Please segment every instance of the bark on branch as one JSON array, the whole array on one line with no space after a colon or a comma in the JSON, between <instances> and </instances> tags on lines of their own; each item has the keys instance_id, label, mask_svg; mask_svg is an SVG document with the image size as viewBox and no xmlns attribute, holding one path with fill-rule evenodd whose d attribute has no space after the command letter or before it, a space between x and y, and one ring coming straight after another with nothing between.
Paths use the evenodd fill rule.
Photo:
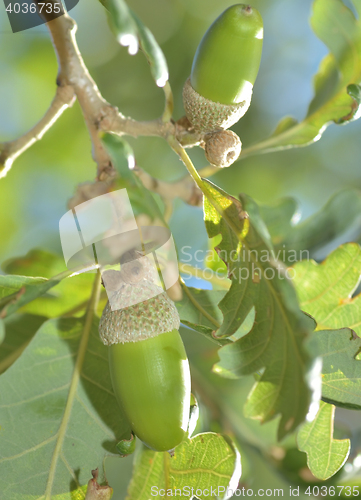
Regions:
<instances>
[{"instance_id":1,"label":"bark on branch","mask_svg":"<svg viewBox=\"0 0 361 500\"><path fill-rule=\"evenodd\" d=\"M53 14L47 14L44 10L40 13L48 27L58 62L57 91L53 102L44 117L35 127L22 137L10 142L0 144L0 176L5 175L11 167L13 160L29 147L44 134L66 108L71 105L75 97L78 99L92 142L92 152L93 158L97 165L97 180L107 183L111 183L115 175L111 160L100 139L100 132L105 132L136 137L143 135L148 136L159 136L165 139L170 135L174 135L180 143L187 147L199 144L203 139L189 128L189 123L185 125L182 121L175 123L171 120L164 123L164 117L157 120L145 122L137 121L122 115L117 108L113 106L104 99L89 72L85 64L78 48L75 36L77 26L74 20L62 9L62 16L54 18ZM142 169L137 168L137 174L147 188L156 192L168 200L178 196L188 203L195 205L199 205L201 198L200 190L191 179L187 177L175 183L168 183L154 179ZM55 3L59 6L58 0L48 0L48 3ZM43 3L38 0L34 0L35 4ZM5 165L1 172L1 164Z\"/></svg>"}]
</instances>

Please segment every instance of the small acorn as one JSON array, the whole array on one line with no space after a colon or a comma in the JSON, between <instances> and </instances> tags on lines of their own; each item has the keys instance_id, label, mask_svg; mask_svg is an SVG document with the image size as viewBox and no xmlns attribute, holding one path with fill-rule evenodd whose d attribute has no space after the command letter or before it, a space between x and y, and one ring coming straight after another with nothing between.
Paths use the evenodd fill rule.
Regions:
<instances>
[{"instance_id":1,"label":"small acorn","mask_svg":"<svg viewBox=\"0 0 361 500\"><path fill-rule=\"evenodd\" d=\"M145 279L134 284L124 283L123 287L112 295L112 308L108 302L103 312L99 326L100 336L104 344L109 346L109 364L113 389L119 404L127 419L134 434L149 447L157 451L170 451L180 444L187 435L190 404L190 372L186 353L178 330L180 325L179 315L174 304L162 289L149 280ZM138 277L138 267L132 264ZM129 270L126 277L129 282ZM134 304L127 307L128 302ZM121 309L114 308L122 305Z\"/></svg>"},{"instance_id":2,"label":"small acorn","mask_svg":"<svg viewBox=\"0 0 361 500\"><path fill-rule=\"evenodd\" d=\"M204 35L197 49L193 62L190 78L186 81L183 91L183 99L186 115L195 129L207 132L228 128L238 121L248 110L251 100L254 83L258 73L261 58L263 38L263 22L260 13L249 5L237 4L228 8L217 18Z\"/></svg>"},{"instance_id":3,"label":"small acorn","mask_svg":"<svg viewBox=\"0 0 361 500\"><path fill-rule=\"evenodd\" d=\"M240 138L233 131L227 130L221 130L212 133L206 134L204 139L205 141L205 155L210 164L220 168L228 167L234 163L238 158L240 156L242 145Z\"/></svg>"}]
</instances>

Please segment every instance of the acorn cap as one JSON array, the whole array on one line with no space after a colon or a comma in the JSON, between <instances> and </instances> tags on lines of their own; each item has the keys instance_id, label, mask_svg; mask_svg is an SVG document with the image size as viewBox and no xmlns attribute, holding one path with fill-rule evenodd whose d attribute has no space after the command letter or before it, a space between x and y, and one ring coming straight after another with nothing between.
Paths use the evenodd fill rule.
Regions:
<instances>
[{"instance_id":1,"label":"acorn cap","mask_svg":"<svg viewBox=\"0 0 361 500\"><path fill-rule=\"evenodd\" d=\"M174 304L164 291L159 287L153 283L146 281L136 286L128 285L115 293L112 299L112 304L114 309L114 304L118 301L122 308L115 310L111 309L108 301L105 307L99 325L99 333L102 340L105 345L109 345L130 342L136 342L157 336L157 335L177 329L178 331L180 324L180 320L178 312ZM126 306L128 302L133 302L134 305ZM135 295L139 302L134 304ZM157 293L159 294L149 298L150 294L153 295Z\"/></svg>"},{"instance_id":2,"label":"acorn cap","mask_svg":"<svg viewBox=\"0 0 361 500\"><path fill-rule=\"evenodd\" d=\"M237 104L231 105L223 104L212 101L202 96L194 90L190 82L190 78L188 78L183 87L183 102L186 115L188 119L196 130L207 132L212 132L218 130L227 129L239 121L239 120L247 111L251 102L252 92L249 93L247 99Z\"/></svg>"},{"instance_id":3,"label":"acorn cap","mask_svg":"<svg viewBox=\"0 0 361 500\"><path fill-rule=\"evenodd\" d=\"M240 138L233 131L227 130L216 131L216 132L207 134L205 137L205 155L210 164L220 168L228 167L234 163L238 158L240 156L242 145Z\"/></svg>"}]
</instances>

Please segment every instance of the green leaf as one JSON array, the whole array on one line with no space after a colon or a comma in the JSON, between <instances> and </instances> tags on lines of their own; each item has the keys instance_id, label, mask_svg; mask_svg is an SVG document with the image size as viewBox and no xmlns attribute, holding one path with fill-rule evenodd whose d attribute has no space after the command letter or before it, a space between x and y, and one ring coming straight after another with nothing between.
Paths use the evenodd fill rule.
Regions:
<instances>
[{"instance_id":1,"label":"green leaf","mask_svg":"<svg viewBox=\"0 0 361 500\"><path fill-rule=\"evenodd\" d=\"M188 287L184 287L184 292L182 300L175 303L179 313L181 321L184 325L189 327L209 338L210 340L215 341L219 344L228 344L229 340L215 339L213 334L221 325L223 316L218 306L219 302L223 299L226 293L225 291L209 290L204 290ZM235 333L229 339L236 340L249 332L252 327L254 320L254 309L253 308Z\"/></svg>"},{"instance_id":2,"label":"green leaf","mask_svg":"<svg viewBox=\"0 0 361 500\"><path fill-rule=\"evenodd\" d=\"M123 139L111 134L104 134L102 141L106 149L112 158L114 166L120 175L118 184L119 188L126 188L135 214L136 216L140 213L148 214L153 219L159 219L164 222L163 216L151 192L145 188L135 174L133 170L135 163L134 154L132 149L128 143Z\"/></svg>"},{"instance_id":3,"label":"green leaf","mask_svg":"<svg viewBox=\"0 0 361 500\"><path fill-rule=\"evenodd\" d=\"M139 44L150 66L151 73L158 87L164 87L169 78L169 74L166 60L164 55L153 35L132 10L128 8L127 4L122 0L104 0L103 5L109 10L109 23L119 43L124 46L129 46L128 50L130 54L137 54Z\"/></svg>"},{"instance_id":4,"label":"green leaf","mask_svg":"<svg viewBox=\"0 0 361 500\"><path fill-rule=\"evenodd\" d=\"M249 479L245 470L242 479L246 485L251 484L257 485L257 490L263 489L264 493L268 490L268 495L271 490L273 494L270 498L278 498L282 497L288 500L296 496L298 500L310 500L313 496L305 494L305 487L297 485L296 481L289 480L285 474L281 474L279 469L277 469L267 455L267 453L261 453L256 449L247 445L243 445L241 451L242 457L249 461ZM247 490L241 496L247 496ZM240 484L239 489L242 489Z\"/></svg>"},{"instance_id":5,"label":"green leaf","mask_svg":"<svg viewBox=\"0 0 361 500\"><path fill-rule=\"evenodd\" d=\"M290 116L285 116L287 117L282 118L278 124L276 128L272 134L271 137L275 137L279 135L293 127L298 124L297 120Z\"/></svg>"},{"instance_id":6,"label":"green leaf","mask_svg":"<svg viewBox=\"0 0 361 500\"><path fill-rule=\"evenodd\" d=\"M60 282L60 279L53 279L47 280L44 278L32 278L20 276L14 276L10 275L4 276L0 276L0 294L3 298L0 304L2 317L10 316L20 308L44 294L49 290Z\"/></svg>"},{"instance_id":7,"label":"green leaf","mask_svg":"<svg viewBox=\"0 0 361 500\"><path fill-rule=\"evenodd\" d=\"M33 286L40 285L47 281L45 278L37 278L21 276L6 276L0 275L0 305L3 306L8 303L14 300L15 297L22 288L26 286Z\"/></svg>"},{"instance_id":8,"label":"green leaf","mask_svg":"<svg viewBox=\"0 0 361 500\"><path fill-rule=\"evenodd\" d=\"M277 435L279 417L266 425L262 425L260 421L248 418L244 414L244 405L255 381L254 375L247 376L240 379L230 381L211 372L212 366L217 361L217 352L202 343L197 355L191 352L190 348L187 349L192 367L192 375L207 396L217 403L221 411L231 428L235 430L237 439L239 439L243 446L245 442L256 448L265 451L271 447L278 446ZM207 417L204 406L201 410L201 422L207 422ZM242 453L242 466L244 457ZM202 426L199 431L203 430Z\"/></svg>"},{"instance_id":9,"label":"green leaf","mask_svg":"<svg viewBox=\"0 0 361 500\"><path fill-rule=\"evenodd\" d=\"M309 341L309 348L322 357L323 364L322 371L322 396L324 400L337 406L352 409L361 410L361 360L355 359L361 350L361 339L354 334L351 330L345 328L338 330L324 330L315 332L311 337Z\"/></svg>"},{"instance_id":10,"label":"green leaf","mask_svg":"<svg viewBox=\"0 0 361 500\"><path fill-rule=\"evenodd\" d=\"M333 431L335 407L324 402L321 402L320 408L314 420L311 422L304 424L298 433L297 439L300 450L307 453L307 463L309 468L314 475L321 480L325 480L333 476L343 465L347 459L350 451L350 439L340 440L333 439Z\"/></svg>"},{"instance_id":11,"label":"green leaf","mask_svg":"<svg viewBox=\"0 0 361 500\"><path fill-rule=\"evenodd\" d=\"M227 267L216 252L215 248L221 239L216 237L209 239L209 250L206 255L204 262L205 267L210 269L215 272L217 276L222 275L227 276Z\"/></svg>"},{"instance_id":12,"label":"green leaf","mask_svg":"<svg viewBox=\"0 0 361 500\"><path fill-rule=\"evenodd\" d=\"M2 344L5 338L5 325L4 320L0 318L0 344Z\"/></svg>"},{"instance_id":13,"label":"green leaf","mask_svg":"<svg viewBox=\"0 0 361 500\"><path fill-rule=\"evenodd\" d=\"M351 298L358 285L361 273L361 247L356 243L348 243L334 250L321 265L312 260L299 262L293 267L295 275L293 280L299 299L301 308L317 320L317 329L337 329L348 327L361 334L361 295Z\"/></svg>"},{"instance_id":14,"label":"green leaf","mask_svg":"<svg viewBox=\"0 0 361 500\"><path fill-rule=\"evenodd\" d=\"M260 213L266 224L271 235L276 257L287 264L291 265L300 260L306 259L319 248L329 243L349 230L355 228L355 223L359 223L359 218L361 211L361 194L359 190L348 189L340 192L331 197L321 210L305 220L298 223L301 214L296 202L290 198L283 199L273 206L260 206Z\"/></svg>"},{"instance_id":15,"label":"green leaf","mask_svg":"<svg viewBox=\"0 0 361 500\"><path fill-rule=\"evenodd\" d=\"M347 90L348 90L349 95L357 102L358 106L361 104L361 87L360 85L352 84L350 85L349 85Z\"/></svg>"},{"instance_id":16,"label":"green leaf","mask_svg":"<svg viewBox=\"0 0 361 500\"><path fill-rule=\"evenodd\" d=\"M275 133L269 138L242 151L242 156L265 153L292 147L305 146L319 140L327 127L332 123L342 124L360 117L359 107L360 101L358 87L361 83L361 25L352 12L341 0L315 0L313 6L313 14L311 20L312 27L316 35L326 44L330 52L321 63L319 70L314 80L315 95L304 120L299 123L292 123L288 117L284 118L278 126ZM358 0L353 0L353 4L357 7Z\"/></svg>"},{"instance_id":17,"label":"green leaf","mask_svg":"<svg viewBox=\"0 0 361 500\"><path fill-rule=\"evenodd\" d=\"M84 309L87 300L90 294L92 281L94 280L94 274L90 272L80 274L62 279L50 293L49 292L23 307L20 311L46 316L50 318L57 317L67 314L74 310L73 314L82 314L77 312L77 308Z\"/></svg>"},{"instance_id":18,"label":"green leaf","mask_svg":"<svg viewBox=\"0 0 361 500\"><path fill-rule=\"evenodd\" d=\"M361 273L361 249L357 243L348 243L333 251L321 265L313 261L304 261L294 266L295 276L294 281L302 308L314 317L317 322L317 330L324 330L314 334L309 341L309 348L323 358L322 379L322 395L325 400L346 408L361 409L361 361L354 359L361 349L361 340L347 328L351 328L357 333L361 333L361 295L351 297L358 285Z\"/></svg>"},{"instance_id":19,"label":"green leaf","mask_svg":"<svg viewBox=\"0 0 361 500\"><path fill-rule=\"evenodd\" d=\"M138 29L138 35L141 49L145 55L150 67L151 73L158 87L164 87L169 78L168 66L164 55L150 30L145 26L135 14L134 12L131 12Z\"/></svg>"},{"instance_id":20,"label":"green leaf","mask_svg":"<svg viewBox=\"0 0 361 500\"><path fill-rule=\"evenodd\" d=\"M1 321L4 326L5 337L0 350L0 373L4 372L21 355L23 351L40 327L47 318L41 316L26 314L15 314Z\"/></svg>"},{"instance_id":21,"label":"green leaf","mask_svg":"<svg viewBox=\"0 0 361 500\"><path fill-rule=\"evenodd\" d=\"M198 434L193 439L185 439L176 449L172 458L167 454L159 453L143 448L135 461L133 475L128 491L127 500L148 500L162 489L167 490L168 496L177 494L177 498L189 498L194 495L201 500L208 500L212 497L226 498L227 488L236 489L241 473L240 455L228 438L212 433Z\"/></svg>"},{"instance_id":22,"label":"green leaf","mask_svg":"<svg viewBox=\"0 0 361 500\"><path fill-rule=\"evenodd\" d=\"M259 207L260 215L264 221L270 234L273 246L274 246L276 258L284 262L289 262L288 250L293 250L293 245L288 241L290 233L300 226L296 224L301 215L301 213L297 203L293 198L283 198L271 206L262 205Z\"/></svg>"},{"instance_id":23,"label":"green leaf","mask_svg":"<svg viewBox=\"0 0 361 500\"><path fill-rule=\"evenodd\" d=\"M205 183L210 201L205 198L204 207L205 222L209 238L221 233L222 241L217 247L228 267L229 276L233 278L231 287L219 305L224 317L222 325L217 332L217 336L230 336L240 327L253 307L255 308L255 321L250 332L232 344L222 347L219 352L220 361L214 369L219 372L229 372L236 376L243 376L264 369L262 376L252 389L245 407L246 416L266 422L281 414L278 435L280 439L293 430L303 421L308 411L311 400L316 395L305 380L314 368L304 348L304 342L313 327L313 322L300 311L295 291L283 268L275 259L269 233L259 214L256 204L249 198L242 196L241 203L209 183ZM313 373L316 381L319 374Z\"/></svg>"},{"instance_id":24,"label":"green leaf","mask_svg":"<svg viewBox=\"0 0 361 500\"><path fill-rule=\"evenodd\" d=\"M112 390L108 366L107 349L99 339L97 320L90 325L82 319L70 318L51 320L44 323L22 355L0 378L0 491L4 500L12 500L21 496L54 498L61 493L63 499L71 499L76 491L83 499L83 490L88 481L90 471L96 467L101 468L104 456L108 452L116 454L116 443L129 432Z\"/></svg>"},{"instance_id":25,"label":"green leaf","mask_svg":"<svg viewBox=\"0 0 361 500\"><path fill-rule=\"evenodd\" d=\"M21 311L48 317L58 317L84 303L89 297L94 276L92 273L84 273L68 278L64 260L62 256L57 255L38 249L34 249L24 256L15 258L4 262L2 268L9 276L0 277L0 297L7 297L3 305L9 304L6 310L7 316L21 307ZM21 295L24 285L28 285L25 294ZM15 300L14 305L9 300ZM11 276L15 274L25 276ZM35 278L32 276L40 276Z\"/></svg>"},{"instance_id":26,"label":"green leaf","mask_svg":"<svg viewBox=\"0 0 361 500\"><path fill-rule=\"evenodd\" d=\"M122 0L105 0L102 2L109 12L108 17L109 24L119 44L128 48L129 54L133 55L137 53L139 48L138 35L138 28L126 3Z\"/></svg>"},{"instance_id":27,"label":"green leaf","mask_svg":"<svg viewBox=\"0 0 361 500\"><path fill-rule=\"evenodd\" d=\"M132 171L134 169L135 163L134 151L128 142L124 139L120 137L110 134L104 134L102 137L102 141L106 149L111 156L114 162L114 165L118 173L121 178L127 180L131 184L135 184L135 177Z\"/></svg>"},{"instance_id":28,"label":"green leaf","mask_svg":"<svg viewBox=\"0 0 361 500\"><path fill-rule=\"evenodd\" d=\"M60 273L66 270L64 258L41 249L32 249L24 256L12 258L4 262L1 267L4 272L8 274L14 274L26 276L37 276L49 279L55 275Z\"/></svg>"},{"instance_id":29,"label":"green leaf","mask_svg":"<svg viewBox=\"0 0 361 500\"><path fill-rule=\"evenodd\" d=\"M189 287L184 287L184 292L182 300L175 303L181 318L181 322L187 326L201 333L212 336L212 332L219 328L222 320L222 316L220 311L217 306L220 300L224 297L225 293L224 291L202 290Z\"/></svg>"},{"instance_id":30,"label":"green leaf","mask_svg":"<svg viewBox=\"0 0 361 500\"><path fill-rule=\"evenodd\" d=\"M134 453L136 445L136 436L132 433L130 438L128 439L124 439L117 443L116 447L119 454L123 457L125 457L133 453Z\"/></svg>"}]
</instances>

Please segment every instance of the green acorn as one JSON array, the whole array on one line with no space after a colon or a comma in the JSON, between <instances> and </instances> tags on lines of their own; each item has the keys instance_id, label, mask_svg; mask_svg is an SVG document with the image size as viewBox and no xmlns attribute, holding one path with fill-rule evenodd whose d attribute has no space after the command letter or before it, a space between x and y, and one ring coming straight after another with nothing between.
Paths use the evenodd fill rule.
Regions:
<instances>
[{"instance_id":1,"label":"green acorn","mask_svg":"<svg viewBox=\"0 0 361 500\"><path fill-rule=\"evenodd\" d=\"M109 364L113 389L119 404L127 419L134 434L149 447L157 451L170 451L182 442L187 433L190 407L190 372L186 353L178 331L180 324L179 316L176 307L163 290L149 280L143 280L135 285L123 282L122 286L114 292L111 301L113 305L121 304L124 308L112 311L108 301L100 321L99 332L104 344L109 346ZM135 300L140 301L133 305L125 306Z\"/></svg>"},{"instance_id":2,"label":"green acorn","mask_svg":"<svg viewBox=\"0 0 361 500\"><path fill-rule=\"evenodd\" d=\"M183 98L186 115L195 128L207 132L228 128L239 120L247 111L251 101L253 86L258 73L261 58L263 38L263 22L260 13L249 5L237 4L228 8L217 18L204 35L197 49L193 62L190 78L186 81L183 92Z\"/></svg>"}]
</instances>

